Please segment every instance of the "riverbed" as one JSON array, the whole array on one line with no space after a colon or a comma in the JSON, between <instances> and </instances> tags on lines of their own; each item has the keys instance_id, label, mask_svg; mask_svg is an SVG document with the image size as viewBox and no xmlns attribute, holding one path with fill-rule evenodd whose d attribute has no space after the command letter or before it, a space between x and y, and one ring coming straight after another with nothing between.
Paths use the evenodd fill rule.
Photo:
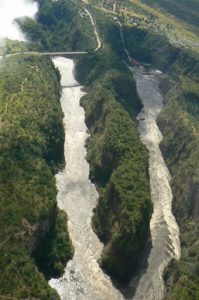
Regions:
<instances>
[{"instance_id":1,"label":"riverbed","mask_svg":"<svg viewBox=\"0 0 199 300\"><path fill-rule=\"evenodd\" d=\"M57 279L51 279L49 283L52 287L56 289L63 300L111 300L124 299L119 292L113 285L109 277L101 269L97 261L101 255L103 245L93 231L91 225L91 219L93 214L93 210L97 203L98 195L95 187L89 179L89 165L86 159L86 152L85 143L88 136L88 131L85 122L84 110L80 105L80 99L84 94L82 88L75 79L73 74L74 66L74 62L69 59L58 57L53 60L55 66L59 69L61 76L62 91L61 104L64 115L65 141L64 149L66 165L64 170L56 175L56 180L58 191L57 200L59 208L67 212L69 233L75 252L73 259L69 261L61 278Z\"/></svg>"},{"instance_id":2,"label":"riverbed","mask_svg":"<svg viewBox=\"0 0 199 300\"><path fill-rule=\"evenodd\" d=\"M164 298L164 282L162 277L164 269L172 258L179 259L180 255L180 250L179 229L175 219L172 213L172 192L170 186L170 175L160 150L159 145L162 139L162 135L156 123L156 119L163 107L163 98L159 89L160 72L156 70L144 71L146 70L142 67L132 69L136 83L139 96L142 100L143 108L138 116L140 137L142 142L147 148L149 152L149 169L151 193L151 197L153 205L153 215L150 223L150 227L152 242L152 248L148 260L148 264L146 272L142 276L133 299L136 300L160 300Z\"/></svg>"}]
</instances>

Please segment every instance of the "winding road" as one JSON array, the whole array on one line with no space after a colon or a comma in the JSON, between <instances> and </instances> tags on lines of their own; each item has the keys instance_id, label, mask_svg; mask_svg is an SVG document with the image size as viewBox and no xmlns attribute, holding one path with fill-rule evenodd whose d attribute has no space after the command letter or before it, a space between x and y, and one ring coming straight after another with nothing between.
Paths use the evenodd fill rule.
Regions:
<instances>
[{"instance_id":1,"label":"winding road","mask_svg":"<svg viewBox=\"0 0 199 300\"><path fill-rule=\"evenodd\" d=\"M90 12L85 8L84 9L84 10L89 17L92 25L93 27L97 42L97 46L94 51L96 52L97 51L102 47L102 43L101 41L98 33L96 27L94 20Z\"/></svg>"}]
</instances>

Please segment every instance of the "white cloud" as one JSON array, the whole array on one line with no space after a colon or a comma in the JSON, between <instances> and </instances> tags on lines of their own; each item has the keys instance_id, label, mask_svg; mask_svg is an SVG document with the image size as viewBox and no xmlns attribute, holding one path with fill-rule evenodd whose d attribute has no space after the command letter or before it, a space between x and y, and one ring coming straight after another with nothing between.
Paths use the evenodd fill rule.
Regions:
<instances>
[{"instance_id":1,"label":"white cloud","mask_svg":"<svg viewBox=\"0 0 199 300\"><path fill-rule=\"evenodd\" d=\"M25 39L24 35L20 31L14 23L14 20L17 18L27 16L33 18L38 10L38 6L36 2L32 2L31 0L0 0L0 38L7 38L5 37L15 40L25 40Z\"/></svg>"}]
</instances>

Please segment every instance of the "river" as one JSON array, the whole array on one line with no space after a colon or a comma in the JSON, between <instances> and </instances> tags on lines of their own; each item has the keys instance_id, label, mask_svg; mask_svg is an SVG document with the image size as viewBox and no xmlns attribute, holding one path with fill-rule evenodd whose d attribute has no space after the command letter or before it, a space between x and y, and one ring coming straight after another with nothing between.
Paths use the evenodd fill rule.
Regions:
<instances>
[{"instance_id":1,"label":"river","mask_svg":"<svg viewBox=\"0 0 199 300\"><path fill-rule=\"evenodd\" d=\"M74 66L74 62L69 59L58 57L53 60L55 66L59 69L61 76L62 91L61 104L64 115L65 137L65 143L64 147L66 166L64 170L56 175L56 179L58 191L57 200L59 208L65 210L68 215L68 226L69 232L75 251L73 259L69 261L65 269L64 275L58 279L51 279L49 283L52 287L56 289L63 300L118 300L123 298L117 289L114 288L110 279L102 270L99 266L97 260L100 258L103 246L93 231L91 225L91 220L93 213L93 209L97 203L98 194L94 186L89 179L89 166L86 160L86 153L85 142L88 136L87 129L85 123L84 110L80 105L80 99L84 94L82 88L74 78L73 72Z\"/></svg>"},{"instance_id":2,"label":"river","mask_svg":"<svg viewBox=\"0 0 199 300\"><path fill-rule=\"evenodd\" d=\"M73 259L69 261L65 269L64 274L60 279L50 279L50 285L56 289L63 300L111 300L124 299L117 289L115 289L109 277L100 268L97 261L101 255L103 245L94 233L91 226L91 221L93 210L97 203L98 195L94 185L89 181L89 166L85 158L86 154L85 142L88 136L87 130L84 119L84 111L80 104L80 99L84 94L82 88L74 78L73 71L75 63L71 60L63 58L57 58L53 60L55 65L59 69L61 76L62 91L61 104L64 115L65 135L65 156L66 166L64 170L56 175L58 191L57 200L59 208L67 212L69 220L68 222L69 232L75 251ZM152 244L152 248L148 258L148 264L147 269L139 281L135 295L133 300L161 300L164 296L164 282L162 276L164 269L172 258L180 259L180 246L178 226L172 213L172 193L169 182L170 180L170 175L161 153L159 146L162 138L162 135L157 126L156 119L163 107L163 98L159 90L159 84L160 72L153 70L147 71L142 67L132 69L137 86L138 93L143 103L143 108L138 116L139 124L139 129L141 141L145 144L149 152L149 169L151 193L151 197L153 204L153 213L150 225Z\"/></svg>"},{"instance_id":3,"label":"river","mask_svg":"<svg viewBox=\"0 0 199 300\"><path fill-rule=\"evenodd\" d=\"M139 124L139 129L141 141L145 144L149 152L149 169L151 193L151 197L153 205L153 215L150 223L150 227L152 242L152 248L148 260L148 264L146 272L142 276L133 299L136 300L160 300L164 298L164 282L162 277L164 269L172 258L180 259L180 251L179 230L175 219L172 213L172 193L169 182L170 180L170 175L160 150L159 145L162 139L162 135L156 123L156 119L163 107L163 98L159 90L159 86L160 72L156 70L144 71L146 70L142 67L132 69L136 83L139 96L141 99L144 107L138 116Z\"/></svg>"},{"instance_id":4,"label":"river","mask_svg":"<svg viewBox=\"0 0 199 300\"><path fill-rule=\"evenodd\" d=\"M126 46L121 23L118 22L122 43L130 66L129 67L135 80L138 94L143 104L143 108L137 118L139 122L139 127L140 139L147 148L149 152L149 170L150 182L151 198L153 205L153 212L150 224L150 230L152 242L152 246L148 258L146 270L142 274L137 286L133 300L161 300L164 298L165 290L163 275L164 270L172 258L179 259L181 254L179 234L179 229L172 211L172 200L173 196L170 186L170 181L171 177L168 169L166 165L159 146L163 137L157 125L156 120L163 107L163 98L159 88L161 73L160 71L151 69L146 71L144 67L131 67L132 63L132 59ZM133 278L129 285L128 289L133 291L138 278Z\"/></svg>"}]
</instances>

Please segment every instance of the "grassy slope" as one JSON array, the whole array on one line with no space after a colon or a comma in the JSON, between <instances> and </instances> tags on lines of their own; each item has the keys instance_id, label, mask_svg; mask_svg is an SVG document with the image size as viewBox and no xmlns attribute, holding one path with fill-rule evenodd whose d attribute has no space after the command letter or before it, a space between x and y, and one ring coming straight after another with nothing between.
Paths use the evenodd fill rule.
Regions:
<instances>
[{"instance_id":1,"label":"grassy slope","mask_svg":"<svg viewBox=\"0 0 199 300\"><path fill-rule=\"evenodd\" d=\"M58 164L63 161L63 142L64 136L62 122L62 115L59 101L60 93L59 76L50 60L43 58L27 56L18 56L1 60L0 69L0 109L1 113L0 126L1 137L0 150L0 181L1 185L0 196L0 241L0 270L0 295L11 296L21 299L31 297L46 299L58 298L57 293L48 286L47 282L36 266L32 255L48 232L56 227L57 232L54 236L49 238L51 244L61 236L63 247L57 256L52 253L57 251L55 244L47 251L47 255L52 257L52 270L62 272L63 268L62 264L72 255L72 249L67 232L66 217L61 216L56 207L56 191L54 173L57 169Z\"/></svg>"},{"instance_id":2,"label":"grassy slope","mask_svg":"<svg viewBox=\"0 0 199 300\"><path fill-rule=\"evenodd\" d=\"M199 20L198 16L199 12L199 2L196 0L165 0L167 1L159 0L156 1L152 0L145 0L142 2L148 3L148 4L160 9L162 8L166 11L170 13L178 18L184 22L185 21L190 24L197 25L199 25Z\"/></svg>"}]
</instances>

